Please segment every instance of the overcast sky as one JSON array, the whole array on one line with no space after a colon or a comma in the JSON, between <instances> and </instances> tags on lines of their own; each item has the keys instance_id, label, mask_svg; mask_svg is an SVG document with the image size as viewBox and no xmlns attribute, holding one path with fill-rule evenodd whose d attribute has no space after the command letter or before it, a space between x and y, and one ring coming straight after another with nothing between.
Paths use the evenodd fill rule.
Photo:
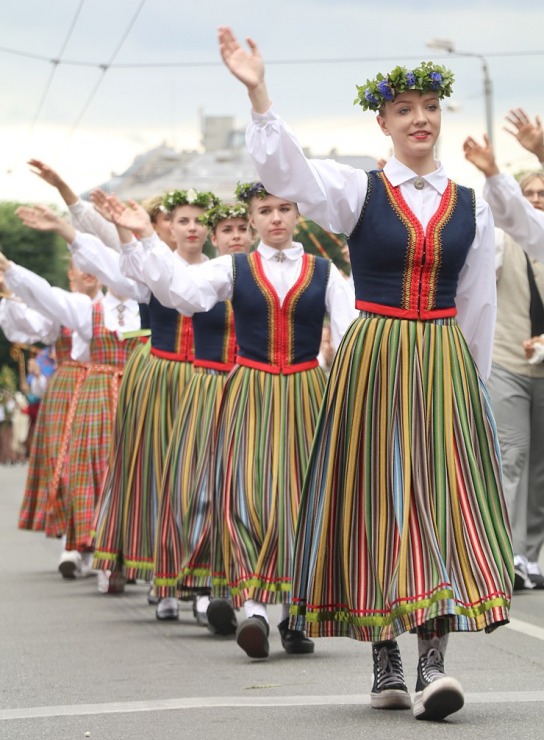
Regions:
<instances>
[{"instance_id":1,"label":"overcast sky","mask_svg":"<svg viewBox=\"0 0 544 740\"><path fill-rule=\"evenodd\" d=\"M0 200L55 201L49 188L29 172L25 162L31 157L41 158L62 173L76 191L84 191L130 166L134 157L163 142L179 149L200 149L200 114L233 116L238 127L245 127L250 115L246 91L221 64L216 41L218 25L230 25L239 38L254 37L267 63L267 82L276 109L296 131L303 145L320 155L335 149L341 153L388 157L388 139L379 132L374 115L353 105L357 85L399 63L410 67L430 58L452 68L456 76L452 108L444 111L440 156L452 178L481 190L482 179L463 158L461 146L466 134L480 138L486 129L481 59L451 55L426 48L431 38L449 38L457 50L486 56L493 87L494 129L498 161L508 172L533 167L533 160L501 129L508 109L519 106L544 117L544 39L544 3L540 0L457 0L453 3L420 0L416 3L392 0L191 0L0 0Z\"/></svg>"}]
</instances>

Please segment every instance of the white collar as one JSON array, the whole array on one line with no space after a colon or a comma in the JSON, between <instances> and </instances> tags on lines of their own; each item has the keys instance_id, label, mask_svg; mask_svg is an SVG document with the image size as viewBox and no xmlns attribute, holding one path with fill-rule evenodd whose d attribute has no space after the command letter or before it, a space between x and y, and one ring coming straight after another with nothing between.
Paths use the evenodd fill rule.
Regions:
<instances>
[{"instance_id":1,"label":"white collar","mask_svg":"<svg viewBox=\"0 0 544 740\"><path fill-rule=\"evenodd\" d=\"M256 249L266 261L277 260L277 254L281 251L286 260L296 261L301 258L305 252L302 244L297 242L292 242L292 246L286 249L280 250L273 248L261 241Z\"/></svg>"},{"instance_id":2,"label":"white collar","mask_svg":"<svg viewBox=\"0 0 544 740\"><path fill-rule=\"evenodd\" d=\"M388 161L384 167L384 172L391 183L394 187L411 182L415 181L418 175L405 165L398 160L394 155ZM436 161L437 169L421 177L441 195L444 193L448 183L448 178L440 162Z\"/></svg>"}]
</instances>

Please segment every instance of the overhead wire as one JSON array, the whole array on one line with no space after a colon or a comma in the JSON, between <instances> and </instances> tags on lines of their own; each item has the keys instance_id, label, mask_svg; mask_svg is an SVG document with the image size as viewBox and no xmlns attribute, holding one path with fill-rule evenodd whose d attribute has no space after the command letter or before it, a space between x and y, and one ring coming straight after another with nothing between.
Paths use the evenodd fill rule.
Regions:
<instances>
[{"instance_id":1,"label":"overhead wire","mask_svg":"<svg viewBox=\"0 0 544 740\"><path fill-rule=\"evenodd\" d=\"M107 63L98 65L101 70L100 76L90 93L74 123L68 133L66 138L69 140L79 125L104 79L107 72L111 67L114 60L121 49L145 4L146 0L142 0L132 17L113 53Z\"/></svg>"},{"instance_id":2,"label":"overhead wire","mask_svg":"<svg viewBox=\"0 0 544 740\"><path fill-rule=\"evenodd\" d=\"M31 121L26 137L19 150L24 146L26 148L31 138L49 92L58 67L61 62L61 58L66 48L84 4L85 0L80 0L79 4L73 17L64 40L62 44L59 52L56 58L48 60L52 65L45 87L34 114ZM19 151L14 161L16 163L19 158Z\"/></svg>"}]
</instances>

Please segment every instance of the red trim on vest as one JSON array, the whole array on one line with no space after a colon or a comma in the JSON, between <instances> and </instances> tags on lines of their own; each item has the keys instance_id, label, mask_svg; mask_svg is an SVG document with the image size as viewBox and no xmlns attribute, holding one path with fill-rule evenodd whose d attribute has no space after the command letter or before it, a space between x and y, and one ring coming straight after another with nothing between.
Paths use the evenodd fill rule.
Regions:
<instances>
[{"instance_id":1,"label":"red trim on vest","mask_svg":"<svg viewBox=\"0 0 544 740\"><path fill-rule=\"evenodd\" d=\"M358 310L366 311L380 315L403 319L434 319L452 317L456 315L457 311L456 307L447 308L428 311L413 309L404 309L360 300L356 300L355 305Z\"/></svg>"},{"instance_id":2,"label":"red trim on vest","mask_svg":"<svg viewBox=\"0 0 544 740\"><path fill-rule=\"evenodd\" d=\"M195 359L193 365L195 368L202 367L200 368L214 369L219 371L223 371L230 372L235 364L231 363L225 363L216 361L200 359Z\"/></svg>"},{"instance_id":3,"label":"red trim on vest","mask_svg":"<svg viewBox=\"0 0 544 740\"><path fill-rule=\"evenodd\" d=\"M236 358L236 364L243 366L248 367L277 375L281 374L286 375L293 374L316 368L319 364L317 359L311 360L303 363L299 363L292 365L285 365L281 366L258 362L238 355Z\"/></svg>"},{"instance_id":4,"label":"red trim on vest","mask_svg":"<svg viewBox=\"0 0 544 740\"><path fill-rule=\"evenodd\" d=\"M193 360L192 358L188 358L184 353L178 353L161 350L157 348L151 347L151 354L157 357L164 359L181 362L187 362L192 364Z\"/></svg>"}]
</instances>

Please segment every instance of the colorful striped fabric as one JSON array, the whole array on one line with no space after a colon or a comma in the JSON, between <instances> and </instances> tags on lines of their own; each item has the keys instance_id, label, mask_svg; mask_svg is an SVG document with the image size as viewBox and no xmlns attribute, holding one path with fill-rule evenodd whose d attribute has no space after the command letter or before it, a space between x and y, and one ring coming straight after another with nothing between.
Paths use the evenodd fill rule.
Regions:
<instances>
[{"instance_id":1,"label":"colorful striped fabric","mask_svg":"<svg viewBox=\"0 0 544 740\"><path fill-rule=\"evenodd\" d=\"M218 420L216 513L222 528L220 535L227 580L236 608L249 599L272 603L290 603L290 597L294 532L299 508L301 488L325 386L324 374L320 368L285 375L239 366L230 374L225 387ZM221 584L215 578L214 593L218 593Z\"/></svg>"},{"instance_id":2,"label":"colorful striped fabric","mask_svg":"<svg viewBox=\"0 0 544 740\"><path fill-rule=\"evenodd\" d=\"M86 378L80 390L73 422L73 432L70 439L67 464L67 484L68 488L66 550L83 550L90 547L92 540L91 532L98 498L104 482L109 456L120 382L128 356L139 344L138 339L119 340L114 332L106 330L103 323L103 308L100 302L93 305L93 336L91 342L91 360Z\"/></svg>"},{"instance_id":3,"label":"colorful striped fabric","mask_svg":"<svg viewBox=\"0 0 544 740\"><path fill-rule=\"evenodd\" d=\"M119 390L119 395L115 418L113 436L110 451L110 458L105 480L96 509L92 532L94 538L95 558L93 565L95 569L114 569L119 558L120 549L115 550L115 543L119 542L121 537L123 516L122 511L124 492L127 484L126 477L127 467L124 463L135 451L134 435L141 410L135 392L141 374L150 354L150 342L141 342L131 354L126 364Z\"/></svg>"},{"instance_id":4,"label":"colorful striped fabric","mask_svg":"<svg viewBox=\"0 0 544 740\"><path fill-rule=\"evenodd\" d=\"M195 373L189 382L182 397L172 434L170 447L165 466L156 538L154 588L159 597L174 596L189 589L210 587L213 571L211 556L212 512L214 489L215 449L215 434L217 418L224 386L228 373L206 368L195 368ZM219 576L224 577L223 568Z\"/></svg>"},{"instance_id":5,"label":"colorful striped fabric","mask_svg":"<svg viewBox=\"0 0 544 740\"><path fill-rule=\"evenodd\" d=\"M513 563L509 528L501 487L499 454L495 426L486 391L455 318L425 322L394 319L367 314L352 324L339 349L330 376L305 481L295 548L291 626L306 629L310 636L344 636L367 641L387 640L421 625L441 624L441 631L489 630L508 621Z\"/></svg>"},{"instance_id":6,"label":"colorful striped fabric","mask_svg":"<svg viewBox=\"0 0 544 740\"><path fill-rule=\"evenodd\" d=\"M151 354L141 370L133 391L133 403L134 413L125 417L125 424L131 424L130 435L133 447L129 450L125 443L119 446L114 464L117 474L124 483L121 500L111 514L115 517L122 517L121 521L104 518L103 525L98 528L96 539L95 562L116 563L123 566L125 575L129 579L137 578L148 579L152 576L153 568L156 523L164 464L180 399L184 389L193 372L192 363L160 358Z\"/></svg>"},{"instance_id":7,"label":"colorful striped fabric","mask_svg":"<svg viewBox=\"0 0 544 740\"><path fill-rule=\"evenodd\" d=\"M68 360L59 367L50 379L38 413L29 461L25 491L19 514L18 528L37 531L48 529L52 536L63 535L65 525L64 504L66 497L66 475L62 476L56 489L51 491L51 473L56 465L62 439L65 434L70 434L71 430L66 428L69 408L73 398L76 386L83 380L87 372L85 366Z\"/></svg>"}]
</instances>

